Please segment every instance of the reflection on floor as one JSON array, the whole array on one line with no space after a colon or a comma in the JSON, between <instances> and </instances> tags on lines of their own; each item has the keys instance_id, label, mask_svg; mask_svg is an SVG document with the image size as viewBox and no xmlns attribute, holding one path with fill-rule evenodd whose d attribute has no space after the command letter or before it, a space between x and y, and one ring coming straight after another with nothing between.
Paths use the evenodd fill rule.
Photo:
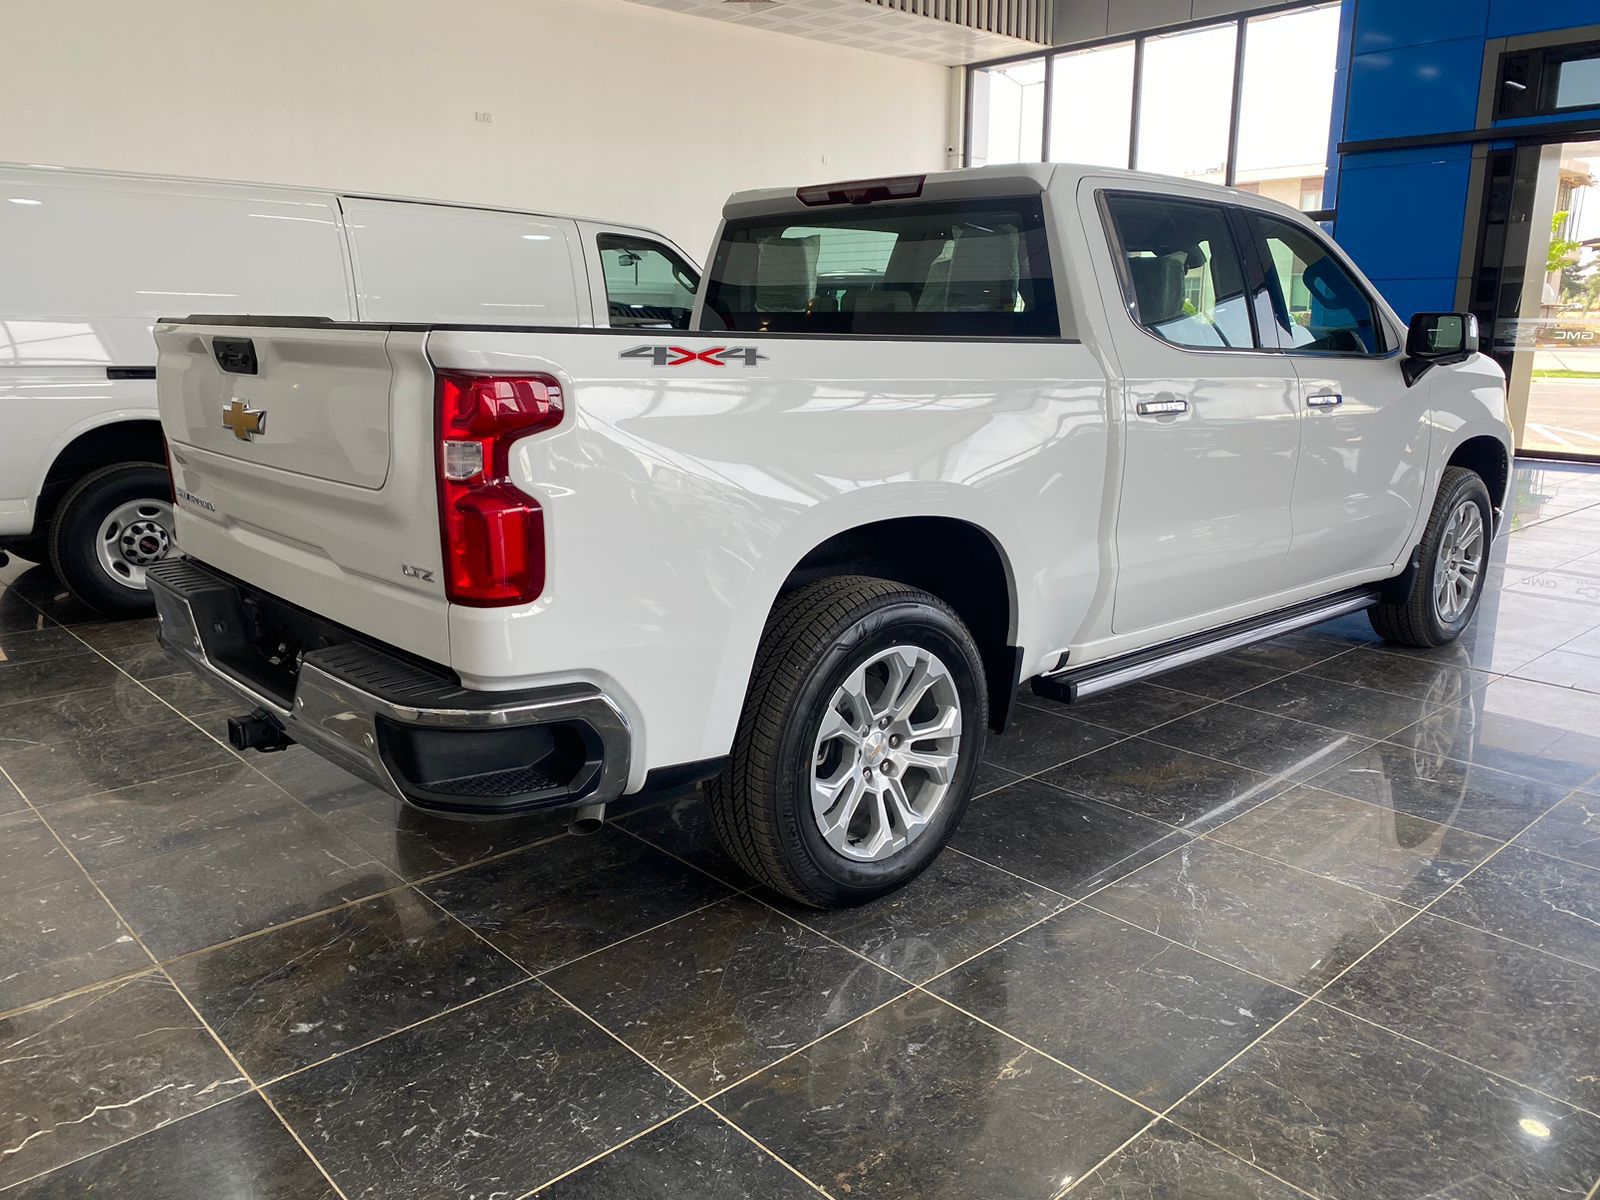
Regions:
<instances>
[{"instance_id":1,"label":"reflection on floor","mask_svg":"<svg viewBox=\"0 0 1600 1200\"><path fill-rule=\"evenodd\" d=\"M0 621L0 1190L10 1197L521 1197L996 1197L1578 1197L1592 1196L1600 1161L1600 470L1521 466L1513 534L1497 543L1491 593L1463 643L1433 654L1381 648L1358 615L1068 710L1032 701L992 750L981 796L936 869L887 903L826 915L795 910L754 888L716 852L696 796L637 812L590 838L569 838L554 818L472 826L429 822L300 750L243 761L218 742L224 705L160 654L147 624L98 625L59 597L42 570L7 571Z\"/></svg>"}]
</instances>

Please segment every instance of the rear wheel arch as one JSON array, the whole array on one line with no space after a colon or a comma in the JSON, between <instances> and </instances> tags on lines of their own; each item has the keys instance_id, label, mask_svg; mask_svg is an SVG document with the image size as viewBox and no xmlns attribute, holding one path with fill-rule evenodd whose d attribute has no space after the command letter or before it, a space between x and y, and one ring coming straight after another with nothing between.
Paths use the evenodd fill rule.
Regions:
<instances>
[{"instance_id":1,"label":"rear wheel arch","mask_svg":"<svg viewBox=\"0 0 1600 1200\"><path fill-rule=\"evenodd\" d=\"M832 576L855 575L890 580L925 591L951 607L970 631L984 662L991 728L1003 730L1020 676L1020 653L1014 644L1017 625L1017 590L1009 558L991 535L981 527L957 517L919 516L887 519L860 525L834 534L807 552L786 577L773 608L788 592Z\"/></svg>"},{"instance_id":2,"label":"rear wheel arch","mask_svg":"<svg viewBox=\"0 0 1600 1200\"><path fill-rule=\"evenodd\" d=\"M147 463L160 466L165 464L164 442L160 422L152 417L104 423L79 433L59 450L46 473L36 504L33 531L35 536L42 536L48 531L56 508L66 494L84 477L97 470L123 463Z\"/></svg>"}]
</instances>

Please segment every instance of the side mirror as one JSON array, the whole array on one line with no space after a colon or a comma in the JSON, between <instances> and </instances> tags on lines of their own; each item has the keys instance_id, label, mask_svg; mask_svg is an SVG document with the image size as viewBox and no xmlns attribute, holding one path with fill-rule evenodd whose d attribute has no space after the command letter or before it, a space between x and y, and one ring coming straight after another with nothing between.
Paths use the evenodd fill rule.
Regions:
<instances>
[{"instance_id":1,"label":"side mirror","mask_svg":"<svg viewBox=\"0 0 1600 1200\"><path fill-rule=\"evenodd\" d=\"M1472 313L1417 313L1410 323L1402 368L1407 386L1413 385L1432 365L1464 360L1479 351L1479 332L1477 319Z\"/></svg>"}]
</instances>

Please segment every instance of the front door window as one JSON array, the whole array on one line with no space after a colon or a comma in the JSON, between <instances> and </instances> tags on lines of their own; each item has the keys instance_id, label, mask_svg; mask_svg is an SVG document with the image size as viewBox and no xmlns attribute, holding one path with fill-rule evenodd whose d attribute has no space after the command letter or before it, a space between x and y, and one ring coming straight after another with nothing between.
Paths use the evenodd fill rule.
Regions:
<instances>
[{"instance_id":1,"label":"front door window","mask_svg":"<svg viewBox=\"0 0 1600 1200\"><path fill-rule=\"evenodd\" d=\"M698 280L692 268L666 246L644 238L615 234L600 234L597 240L608 304L609 324L613 327L665 328L688 329Z\"/></svg>"},{"instance_id":2,"label":"front door window","mask_svg":"<svg viewBox=\"0 0 1600 1200\"><path fill-rule=\"evenodd\" d=\"M1307 353L1372 355L1383 349L1375 307L1365 291L1319 238L1303 227L1251 211L1247 218L1257 226L1268 256L1269 281L1279 346Z\"/></svg>"}]
</instances>

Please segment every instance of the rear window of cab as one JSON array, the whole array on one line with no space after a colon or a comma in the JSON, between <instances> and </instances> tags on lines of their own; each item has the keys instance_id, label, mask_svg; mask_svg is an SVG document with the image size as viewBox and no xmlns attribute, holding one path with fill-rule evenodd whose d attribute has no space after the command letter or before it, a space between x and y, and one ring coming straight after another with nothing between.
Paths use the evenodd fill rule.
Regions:
<instances>
[{"instance_id":1,"label":"rear window of cab","mask_svg":"<svg viewBox=\"0 0 1600 1200\"><path fill-rule=\"evenodd\" d=\"M729 221L708 272L702 329L710 331L1007 338L1060 337L1060 326L1039 198L1027 199L851 206Z\"/></svg>"}]
</instances>

